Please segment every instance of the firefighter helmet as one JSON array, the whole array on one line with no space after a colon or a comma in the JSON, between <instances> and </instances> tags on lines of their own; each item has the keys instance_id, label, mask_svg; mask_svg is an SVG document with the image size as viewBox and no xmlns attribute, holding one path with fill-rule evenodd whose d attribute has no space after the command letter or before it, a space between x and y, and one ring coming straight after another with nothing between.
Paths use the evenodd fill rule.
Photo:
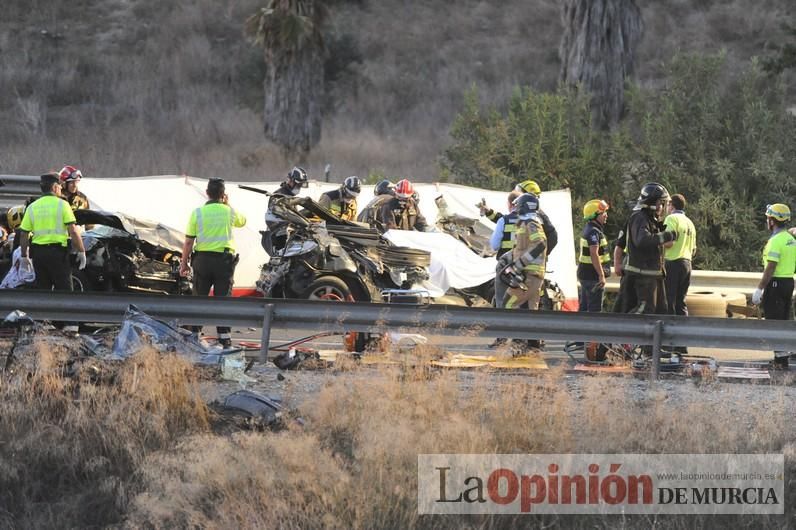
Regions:
<instances>
[{"instance_id":1,"label":"firefighter helmet","mask_svg":"<svg viewBox=\"0 0 796 530\"><path fill-rule=\"evenodd\" d=\"M601 214L605 212L610 208L607 202L601 199L594 199L589 201L584 205L583 210L583 216L584 220L591 220L597 218Z\"/></svg>"},{"instance_id":2,"label":"firefighter helmet","mask_svg":"<svg viewBox=\"0 0 796 530\"><path fill-rule=\"evenodd\" d=\"M342 188L345 194L349 196L354 197L358 196L361 191L361 181L359 177L355 176L351 176L346 178L343 184Z\"/></svg>"},{"instance_id":3,"label":"firefighter helmet","mask_svg":"<svg viewBox=\"0 0 796 530\"><path fill-rule=\"evenodd\" d=\"M780 203L768 205L765 213L766 217L770 217L780 222L784 222L791 219L791 213L790 209L787 205Z\"/></svg>"},{"instance_id":4,"label":"firefighter helmet","mask_svg":"<svg viewBox=\"0 0 796 530\"><path fill-rule=\"evenodd\" d=\"M658 183L648 183L642 187L640 194L638 198L638 203L648 206L653 206L660 200L669 200L670 196L667 189L662 185Z\"/></svg>"},{"instance_id":5,"label":"firefighter helmet","mask_svg":"<svg viewBox=\"0 0 796 530\"><path fill-rule=\"evenodd\" d=\"M401 179L396 185L394 192L397 198L405 200L410 198L414 193L414 189L411 183L408 179Z\"/></svg>"},{"instance_id":6,"label":"firefighter helmet","mask_svg":"<svg viewBox=\"0 0 796 530\"><path fill-rule=\"evenodd\" d=\"M528 179L523 181L519 183L515 186L515 190L521 193L531 193L537 195L537 196L541 194L541 190L540 187L536 181Z\"/></svg>"},{"instance_id":7,"label":"firefighter helmet","mask_svg":"<svg viewBox=\"0 0 796 530\"><path fill-rule=\"evenodd\" d=\"M287 178L292 181L300 187L304 188L308 186L308 177L306 172L303 168L296 166L288 173Z\"/></svg>"},{"instance_id":8,"label":"firefighter helmet","mask_svg":"<svg viewBox=\"0 0 796 530\"><path fill-rule=\"evenodd\" d=\"M75 181L80 181L82 177L81 171L73 166L67 165L60 170L59 174L59 179L62 184L69 182Z\"/></svg>"},{"instance_id":9,"label":"firefighter helmet","mask_svg":"<svg viewBox=\"0 0 796 530\"><path fill-rule=\"evenodd\" d=\"M374 195L392 195L393 193L394 185L388 179L384 179L376 185L374 191Z\"/></svg>"},{"instance_id":10,"label":"firefighter helmet","mask_svg":"<svg viewBox=\"0 0 796 530\"><path fill-rule=\"evenodd\" d=\"M20 225L24 216L25 211L26 207L23 205L20 205L9 208L6 215L7 223L10 231L16 230Z\"/></svg>"},{"instance_id":11,"label":"firefighter helmet","mask_svg":"<svg viewBox=\"0 0 796 530\"><path fill-rule=\"evenodd\" d=\"M515 212L517 213L519 219L524 220L528 220L534 218L539 208L539 201L537 195L530 193L524 193L514 201Z\"/></svg>"}]
</instances>

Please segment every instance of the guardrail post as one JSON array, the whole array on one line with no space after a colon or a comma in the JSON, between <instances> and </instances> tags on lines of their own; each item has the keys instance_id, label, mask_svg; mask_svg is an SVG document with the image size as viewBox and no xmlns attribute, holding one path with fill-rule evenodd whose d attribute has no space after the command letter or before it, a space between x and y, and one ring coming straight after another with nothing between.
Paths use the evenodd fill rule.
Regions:
<instances>
[{"instance_id":1,"label":"guardrail post","mask_svg":"<svg viewBox=\"0 0 796 530\"><path fill-rule=\"evenodd\" d=\"M663 322L659 320L655 322L653 330L653 342L652 361L651 380L656 382L659 376L659 372L661 353Z\"/></svg>"},{"instance_id":2,"label":"guardrail post","mask_svg":"<svg viewBox=\"0 0 796 530\"><path fill-rule=\"evenodd\" d=\"M268 360L268 352L273 314L274 308L274 304L266 304L264 307L264 311L262 327L261 344L259 359L259 362L265 364Z\"/></svg>"}]
</instances>

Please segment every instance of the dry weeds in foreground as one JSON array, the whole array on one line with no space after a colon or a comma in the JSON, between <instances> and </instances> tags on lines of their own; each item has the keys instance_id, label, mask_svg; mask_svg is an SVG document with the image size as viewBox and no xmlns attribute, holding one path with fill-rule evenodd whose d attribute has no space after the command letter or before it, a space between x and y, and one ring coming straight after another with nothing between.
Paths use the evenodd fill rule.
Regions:
<instances>
[{"instance_id":1,"label":"dry weeds in foreground","mask_svg":"<svg viewBox=\"0 0 796 530\"><path fill-rule=\"evenodd\" d=\"M386 368L336 376L315 399L304 404L301 411L308 427L275 434L240 434L229 439L201 436L188 439L175 452L161 453L144 467L145 492L134 499L129 522L133 526L297 528L510 528L530 523L575 526L685 527L724 524L730 519L685 517L653 520L649 518L496 517L492 518L417 516L416 477L418 453L706 452L710 453L783 451L792 470L796 448L788 439L793 433L782 388L769 389L773 399L741 406L748 413L739 418L736 404L706 406L699 401L699 394L717 392L717 388L700 389L682 384L686 404L673 409L672 400L662 392L643 393L640 400L636 380L599 377L580 379L574 392L571 379L556 371L545 377L502 377L448 373L429 379L425 372ZM783 526L784 517L762 520L740 519L748 524ZM796 500L791 488L786 487L788 507Z\"/></svg>"},{"instance_id":2,"label":"dry weeds in foreground","mask_svg":"<svg viewBox=\"0 0 796 530\"><path fill-rule=\"evenodd\" d=\"M161 357L153 351L143 351L119 369L110 382L99 385L90 382L91 372L87 369L74 378L62 378L64 352L54 351L45 343L37 342L35 366L11 376L4 374L0 384L0 528L53 528L97 526L116 523L122 520L136 473L149 453L173 447L177 439L186 433L206 429L209 424L208 410L198 394L192 367L177 357Z\"/></svg>"},{"instance_id":3,"label":"dry weeds in foreground","mask_svg":"<svg viewBox=\"0 0 796 530\"><path fill-rule=\"evenodd\" d=\"M740 385L677 385L677 407L665 390L650 392L637 380L602 377L573 379L556 370L545 376L524 377L455 372L439 373L395 367L361 369L353 367L329 375L329 383L318 395L306 400L299 411L307 426L292 427L278 433L241 433L231 436L211 435L209 414L197 392L195 371L179 359L143 351L100 385L89 382L90 371L75 379L61 378L61 355L42 343L30 376L6 376L0 383L0 466L0 527L82 527L121 524L129 527L262 528L498 528L532 524L579 526L684 527L728 524L729 519L674 518L653 520L644 518L503 517L499 518L419 517L416 512L416 454L428 452L500 453L635 452L785 452L791 477L796 456L786 388L761 388L761 402L737 403ZM739 521L748 525L787 527L785 517ZM787 507L796 502L793 490L786 485Z\"/></svg>"}]
</instances>

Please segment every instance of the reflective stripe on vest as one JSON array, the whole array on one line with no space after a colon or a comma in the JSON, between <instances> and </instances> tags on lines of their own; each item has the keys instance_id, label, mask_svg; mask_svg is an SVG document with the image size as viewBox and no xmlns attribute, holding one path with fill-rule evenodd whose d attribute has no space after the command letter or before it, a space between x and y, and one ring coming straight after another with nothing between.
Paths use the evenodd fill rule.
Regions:
<instances>
[{"instance_id":1,"label":"reflective stripe on vest","mask_svg":"<svg viewBox=\"0 0 796 530\"><path fill-rule=\"evenodd\" d=\"M497 253L498 257L514 248L516 235L518 217L515 211L503 216L504 223L500 246Z\"/></svg>"},{"instance_id":2,"label":"reflective stripe on vest","mask_svg":"<svg viewBox=\"0 0 796 530\"><path fill-rule=\"evenodd\" d=\"M197 250L207 250L200 247L204 244L221 243L227 245L231 245L232 239L232 226L235 214L231 208L227 207L222 209L215 207L218 203L206 205L195 210L196 222L197 229L196 240ZM218 250L224 251L223 247Z\"/></svg>"},{"instance_id":3,"label":"reflective stripe on vest","mask_svg":"<svg viewBox=\"0 0 796 530\"><path fill-rule=\"evenodd\" d=\"M524 237L527 233L528 239L528 245L527 250L533 249L541 241L546 241L546 237L544 233L543 228L540 224L536 223L526 223L516 231L517 238ZM539 277L544 277L546 270L546 252L542 252L528 263L522 267L524 271L530 272ZM533 228L529 227L533 224Z\"/></svg>"},{"instance_id":4,"label":"reflective stripe on vest","mask_svg":"<svg viewBox=\"0 0 796 530\"><path fill-rule=\"evenodd\" d=\"M641 275L659 277L663 276L662 271L658 270L643 269L627 264L623 266L624 272L629 272L636 273Z\"/></svg>"},{"instance_id":5,"label":"reflective stripe on vest","mask_svg":"<svg viewBox=\"0 0 796 530\"><path fill-rule=\"evenodd\" d=\"M582 264L592 264L590 252L590 247L586 239L581 237L580 240L580 252L578 262ZM604 234L601 235L598 251L599 259L601 264L606 264L610 262L610 257L608 251L608 243Z\"/></svg>"},{"instance_id":6,"label":"reflective stripe on vest","mask_svg":"<svg viewBox=\"0 0 796 530\"><path fill-rule=\"evenodd\" d=\"M35 244L41 244L60 243L65 244L68 240L68 233L66 225L63 222L63 210L65 201L54 196L47 196L40 199L31 204L26 211L30 222L33 228L31 241Z\"/></svg>"}]
</instances>

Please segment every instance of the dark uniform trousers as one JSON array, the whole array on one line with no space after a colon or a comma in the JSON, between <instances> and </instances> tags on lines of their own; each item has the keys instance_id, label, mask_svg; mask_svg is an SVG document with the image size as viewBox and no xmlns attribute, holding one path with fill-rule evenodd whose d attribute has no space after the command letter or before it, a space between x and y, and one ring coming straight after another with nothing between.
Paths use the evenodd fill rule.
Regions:
<instances>
[{"instance_id":1,"label":"dark uniform trousers","mask_svg":"<svg viewBox=\"0 0 796 530\"><path fill-rule=\"evenodd\" d=\"M60 243L40 245L33 243L30 247L30 253L36 277L34 286L39 289L50 290L54 288L56 290L69 291L73 290L68 248Z\"/></svg>"},{"instance_id":2,"label":"dark uniform trousers","mask_svg":"<svg viewBox=\"0 0 796 530\"><path fill-rule=\"evenodd\" d=\"M624 279L621 283L621 290L620 294L622 307L622 313L667 314L666 290L663 277L650 276L629 272L624 272Z\"/></svg>"},{"instance_id":3,"label":"dark uniform trousers","mask_svg":"<svg viewBox=\"0 0 796 530\"><path fill-rule=\"evenodd\" d=\"M238 259L238 256L229 252L205 252L199 251L194 253L192 260L193 272L193 295L207 296L212 286L215 296L228 296L232 295L233 278ZM226 326L217 326L217 334L230 333L230 328Z\"/></svg>"},{"instance_id":4,"label":"dark uniform trousers","mask_svg":"<svg viewBox=\"0 0 796 530\"><path fill-rule=\"evenodd\" d=\"M772 278L764 290L762 306L765 319L770 320L791 320L792 299L794 288L794 282L793 278Z\"/></svg>"},{"instance_id":5,"label":"dark uniform trousers","mask_svg":"<svg viewBox=\"0 0 796 530\"><path fill-rule=\"evenodd\" d=\"M665 262L666 278L666 291L668 314L688 316L688 311L685 299L690 285L691 273L692 270L691 261L687 259L678 259Z\"/></svg>"}]
</instances>

